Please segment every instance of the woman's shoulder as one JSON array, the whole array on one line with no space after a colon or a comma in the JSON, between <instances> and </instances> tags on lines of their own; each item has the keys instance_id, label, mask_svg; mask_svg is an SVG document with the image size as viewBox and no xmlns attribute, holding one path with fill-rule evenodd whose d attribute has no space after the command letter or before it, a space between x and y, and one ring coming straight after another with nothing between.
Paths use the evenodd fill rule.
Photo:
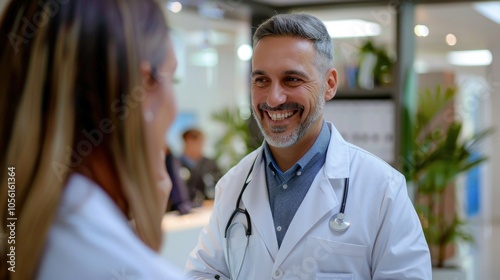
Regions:
<instances>
[{"instance_id":1,"label":"woman's shoulder","mask_svg":"<svg viewBox=\"0 0 500 280\"><path fill-rule=\"evenodd\" d=\"M182 273L173 267L156 252L147 247L135 234L124 215L102 189L93 182L81 175L74 175L68 180L54 221L48 233L45 250L41 259L41 265L38 279L183 279Z\"/></svg>"}]
</instances>

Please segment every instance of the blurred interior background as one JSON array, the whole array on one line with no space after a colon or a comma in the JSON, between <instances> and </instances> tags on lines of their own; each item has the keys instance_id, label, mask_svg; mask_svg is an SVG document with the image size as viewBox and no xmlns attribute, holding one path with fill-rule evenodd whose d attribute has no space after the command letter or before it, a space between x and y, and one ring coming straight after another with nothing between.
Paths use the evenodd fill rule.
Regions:
<instances>
[{"instance_id":1,"label":"blurred interior background","mask_svg":"<svg viewBox=\"0 0 500 280\"><path fill-rule=\"evenodd\" d=\"M260 144L261 139L253 126L250 105L250 73L252 49L252 32L264 20L273 14L287 12L305 12L316 16L325 22L334 41L335 55L335 66L339 72L339 90L334 100L327 103L325 117L339 128L346 139L372 152L400 169L405 165L404 151L410 141L405 114L417 106L416 96L426 90L437 91L436 87L457 89L452 114L442 117L440 121L459 120L462 124L464 137L492 127L497 131L482 141L477 152L490 157L475 170L473 178L470 173L461 176L453 194L456 199L452 206L463 216L476 238L466 249L458 249L459 265L467 270L466 279L496 279L500 273L500 268L492 263L500 251L500 203L494 203L500 199L500 149L500 22L500 1L402 1L313 0L309 1L289 0L162 0L166 9L178 60L175 89L179 111L176 122L165 137L172 152L179 156L182 152L182 132L189 127L201 128L206 136L204 151L207 156L215 158L225 171L251 148ZM201 208L196 216L184 217L172 216L164 221L167 234L164 256L182 267L188 251L192 248L201 227L207 220L209 213ZM221 146L222 137L232 131L230 142ZM7 1L0 0L0 12Z\"/></svg>"}]
</instances>

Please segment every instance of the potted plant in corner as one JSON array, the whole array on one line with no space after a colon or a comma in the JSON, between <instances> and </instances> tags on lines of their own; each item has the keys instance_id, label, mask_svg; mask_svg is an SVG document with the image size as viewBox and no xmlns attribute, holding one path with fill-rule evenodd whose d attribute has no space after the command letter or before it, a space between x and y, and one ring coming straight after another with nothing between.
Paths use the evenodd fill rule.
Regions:
<instances>
[{"instance_id":1,"label":"potted plant in corner","mask_svg":"<svg viewBox=\"0 0 500 280\"><path fill-rule=\"evenodd\" d=\"M454 254L453 250L458 242L469 242L473 241L472 235L466 231L466 224L455 202L455 187L457 183L457 177L464 174L471 169L481 164L486 160L485 156L472 157L476 152L477 144L489 134L492 130L487 130L468 136L463 135L462 122L454 116L454 102L457 90L453 88L447 88L443 90L438 86L435 92L429 90L419 93L416 112L407 116L406 124L410 129L409 141L403 155L403 171L410 185L414 186L414 203L422 224L425 236L430 248L433 267L440 268L447 266L446 262Z\"/></svg>"}]
</instances>

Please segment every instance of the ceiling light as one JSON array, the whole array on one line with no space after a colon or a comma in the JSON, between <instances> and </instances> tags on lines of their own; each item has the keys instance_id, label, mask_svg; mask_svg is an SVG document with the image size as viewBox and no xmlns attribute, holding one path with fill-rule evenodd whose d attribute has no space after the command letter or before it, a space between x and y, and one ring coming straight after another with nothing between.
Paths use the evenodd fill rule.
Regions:
<instances>
[{"instance_id":1,"label":"ceiling light","mask_svg":"<svg viewBox=\"0 0 500 280\"><path fill-rule=\"evenodd\" d=\"M500 1L494 1L490 2L482 2L473 4L474 9L480 13L484 16L497 23L498 24L500 24Z\"/></svg>"},{"instance_id":2,"label":"ceiling light","mask_svg":"<svg viewBox=\"0 0 500 280\"><path fill-rule=\"evenodd\" d=\"M449 46L453 46L456 45L457 41L457 39L455 35L453 34L447 34L446 37L446 42Z\"/></svg>"},{"instance_id":3,"label":"ceiling light","mask_svg":"<svg viewBox=\"0 0 500 280\"><path fill-rule=\"evenodd\" d=\"M323 21L331 38L336 38L361 37L378 36L381 32L381 28L379 24L359 19L351 19L347 20Z\"/></svg>"},{"instance_id":4,"label":"ceiling light","mask_svg":"<svg viewBox=\"0 0 500 280\"><path fill-rule=\"evenodd\" d=\"M415 34L419 37L427 37L429 34L429 28L427 26L423 25L416 25L414 29Z\"/></svg>"},{"instance_id":5,"label":"ceiling light","mask_svg":"<svg viewBox=\"0 0 500 280\"><path fill-rule=\"evenodd\" d=\"M251 46L247 44L243 44L241 45L240 45L237 51L238 56L240 60L245 61L247 61L251 59L253 51Z\"/></svg>"},{"instance_id":6,"label":"ceiling light","mask_svg":"<svg viewBox=\"0 0 500 280\"><path fill-rule=\"evenodd\" d=\"M479 66L490 65L492 61L492 53L488 50L471 50L467 51L455 51L449 52L447 58L449 63L454 65L463 66Z\"/></svg>"},{"instance_id":7,"label":"ceiling light","mask_svg":"<svg viewBox=\"0 0 500 280\"><path fill-rule=\"evenodd\" d=\"M182 9L182 4L179 2L168 2L167 4L167 8L174 13L177 13L181 11Z\"/></svg>"}]
</instances>

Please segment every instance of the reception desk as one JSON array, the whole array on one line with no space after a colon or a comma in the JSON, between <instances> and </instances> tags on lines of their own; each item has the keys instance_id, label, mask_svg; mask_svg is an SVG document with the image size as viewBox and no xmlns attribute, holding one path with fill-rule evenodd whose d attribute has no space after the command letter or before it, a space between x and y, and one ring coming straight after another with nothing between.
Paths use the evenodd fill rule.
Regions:
<instances>
[{"instance_id":1,"label":"reception desk","mask_svg":"<svg viewBox=\"0 0 500 280\"><path fill-rule=\"evenodd\" d=\"M195 208L188 214L180 215L175 211L166 213L163 218L162 223L162 228L164 235L163 244L160 252L162 256L171 263L181 269L184 269L185 264L187 257L198 241L198 237L203 227L208 224L212 208L212 201L204 203L202 207Z\"/></svg>"}]
</instances>

